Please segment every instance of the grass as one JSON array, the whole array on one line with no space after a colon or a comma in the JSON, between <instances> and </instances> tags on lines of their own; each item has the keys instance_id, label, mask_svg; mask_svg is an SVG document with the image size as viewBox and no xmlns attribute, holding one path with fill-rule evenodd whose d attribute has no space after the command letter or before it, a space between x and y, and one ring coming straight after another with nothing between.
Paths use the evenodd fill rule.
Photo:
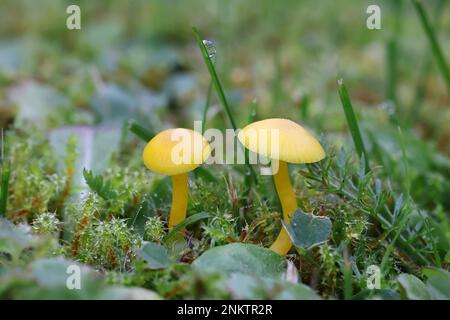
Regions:
<instances>
[{"instance_id":1,"label":"grass","mask_svg":"<svg viewBox=\"0 0 450 320\"><path fill-rule=\"evenodd\" d=\"M174 237L181 231L189 225L193 223L197 222L201 220L206 219L211 217L209 213L205 212L201 212L191 216L187 218L182 222L177 225L164 237L163 242L167 242Z\"/></svg>"},{"instance_id":2,"label":"grass","mask_svg":"<svg viewBox=\"0 0 450 320\"><path fill-rule=\"evenodd\" d=\"M7 202L9 191L9 184L11 169L11 162L7 161L2 164L1 173L0 178L1 176L0 203L0 215L4 217L7 209Z\"/></svg>"},{"instance_id":3,"label":"grass","mask_svg":"<svg viewBox=\"0 0 450 320\"><path fill-rule=\"evenodd\" d=\"M352 138L358 155L363 159L365 166L366 173L370 169L369 164L369 158L365 148L364 144L356 117L353 108L348 92L344 84L343 79L338 79L338 90L342 105Z\"/></svg>"},{"instance_id":4,"label":"grass","mask_svg":"<svg viewBox=\"0 0 450 320\"><path fill-rule=\"evenodd\" d=\"M237 126L232 114L223 89L212 60L203 40L195 27L193 27L194 36L201 51L203 59L208 69L209 73L211 77L212 84L213 84L219 99L227 115L233 129L237 132ZM251 181L256 182L257 178L253 168L248 162L248 154L246 151L246 164L250 173L252 180L246 180L249 182ZM247 188L250 189L250 183Z\"/></svg>"},{"instance_id":5,"label":"grass","mask_svg":"<svg viewBox=\"0 0 450 320\"><path fill-rule=\"evenodd\" d=\"M233 129L237 131L237 126L232 114L221 84L213 63L211 59L207 49L199 33L195 27L193 27L194 36L201 51L202 56L210 74L212 83L213 83L215 90L222 105L227 115Z\"/></svg>"},{"instance_id":6,"label":"grass","mask_svg":"<svg viewBox=\"0 0 450 320\"><path fill-rule=\"evenodd\" d=\"M212 83L210 83L208 87L207 96L204 107L202 117L202 133L203 135L206 129L207 116L209 108L211 103L212 87Z\"/></svg>"},{"instance_id":7,"label":"grass","mask_svg":"<svg viewBox=\"0 0 450 320\"><path fill-rule=\"evenodd\" d=\"M438 66L438 70L439 70L446 84L449 95L450 93L450 70L446 61L443 53L438 41L434 30L431 24L423 6L421 2L416 0L412 0L413 4L427 37L434 57Z\"/></svg>"},{"instance_id":8,"label":"grass","mask_svg":"<svg viewBox=\"0 0 450 320\"><path fill-rule=\"evenodd\" d=\"M150 130L137 123L135 120L130 120L128 123L128 130L134 134L141 139L148 142L149 141L151 140L154 135Z\"/></svg>"}]
</instances>

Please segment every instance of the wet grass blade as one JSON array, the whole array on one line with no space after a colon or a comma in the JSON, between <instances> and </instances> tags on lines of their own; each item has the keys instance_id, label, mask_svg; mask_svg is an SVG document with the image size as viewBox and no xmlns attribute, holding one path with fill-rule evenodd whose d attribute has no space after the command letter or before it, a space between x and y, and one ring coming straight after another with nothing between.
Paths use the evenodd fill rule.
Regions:
<instances>
[{"instance_id":1,"label":"wet grass blade","mask_svg":"<svg viewBox=\"0 0 450 320\"><path fill-rule=\"evenodd\" d=\"M192 27L197 42L202 54L205 63L210 74L212 83L214 87L218 97L227 115L232 127L236 132L237 126L232 114L217 73L213 62L210 57L207 49L199 33L195 27ZM246 163L253 181L256 183L257 182L257 178L252 166L247 162Z\"/></svg>"},{"instance_id":2,"label":"wet grass blade","mask_svg":"<svg viewBox=\"0 0 450 320\"><path fill-rule=\"evenodd\" d=\"M426 34L432 50L434 56L438 65L438 68L442 75L446 83L449 94L450 94L450 71L438 42L435 32L431 24L423 7L422 3L417 0L413 0L413 4L416 11L420 19L423 28Z\"/></svg>"},{"instance_id":3,"label":"wet grass blade","mask_svg":"<svg viewBox=\"0 0 450 320\"><path fill-rule=\"evenodd\" d=\"M219 80L218 76L212 61L200 35L196 28L194 26L193 30L196 40L199 46L204 60L210 74L211 78L213 84L219 99L224 108L226 113L233 128L235 131L237 128L236 123L233 117L228 103L221 84Z\"/></svg>"},{"instance_id":4,"label":"wet grass blade","mask_svg":"<svg viewBox=\"0 0 450 320\"><path fill-rule=\"evenodd\" d=\"M342 79L338 79L338 90L341 101L350 131L357 152L360 158L364 156L365 169L367 173L369 169L369 159L362 138L359 127L349 95L347 90Z\"/></svg>"},{"instance_id":5,"label":"wet grass blade","mask_svg":"<svg viewBox=\"0 0 450 320\"><path fill-rule=\"evenodd\" d=\"M5 216L6 214L7 204L9 185L10 176L11 168L11 163L8 161L4 162L4 163L2 167L1 176L1 181L0 202L0 216Z\"/></svg>"},{"instance_id":6,"label":"wet grass blade","mask_svg":"<svg viewBox=\"0 0 450 320\"><path fill-rule=\"evenodd\" d=\"M150 140L154 137L154 133L153 132L137 123L135 120L130 120L128 123L128 130L146 142Z\"/></svg>"}]
</instances>

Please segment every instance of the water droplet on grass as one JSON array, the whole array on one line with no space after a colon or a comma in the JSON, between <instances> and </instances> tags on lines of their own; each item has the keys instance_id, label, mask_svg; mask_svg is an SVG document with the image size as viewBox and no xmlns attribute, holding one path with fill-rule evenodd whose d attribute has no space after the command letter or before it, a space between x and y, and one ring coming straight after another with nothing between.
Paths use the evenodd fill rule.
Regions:
<instances>
[{"instance_id":1,"label":"water droplet on grass","mask_svg":"<svg viewBox=\"0 0 450 320\"><path fill-rule=\"evenodd\" d=\"M390 101L386 101L380 105L381 109L385 110L386 113L390 116L391 116L395 115L396 111L396 107L394 102Z\"/></svg>"},{"instance_id":2,"label":"water droplet on grass","mask_svg":"<svg viewBox=\"0 0 450 320\"><path fill-rule=\"evenodd\" d=\"M204 44L207 50L209 58L212 59L214 58L216 54L216 50L214 42L210 40L205 40L207 39L203 40L203 44Z\"/></svg>"}]
</instances>

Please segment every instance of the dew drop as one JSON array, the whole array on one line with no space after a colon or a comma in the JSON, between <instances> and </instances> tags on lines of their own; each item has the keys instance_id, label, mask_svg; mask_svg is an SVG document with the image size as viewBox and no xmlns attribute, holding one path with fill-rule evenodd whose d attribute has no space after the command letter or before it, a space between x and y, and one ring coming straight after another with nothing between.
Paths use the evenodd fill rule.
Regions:
<instances>
[{"instance_id":1,"label":"dew drop","mask_svg":"<svg viewBox=\"0 0 450 320\"><path fill-rule=\"evenodd\" d=\"M208 53L208 57L211 59L213 59L215 57L216 53L216 48L214 42L210 40L203 40L203 44L204 44L206 48Z\"/></svg>"},{"instance_id":2,"label":"dew drop","mask_svg":"<svg viewBox=\"0 0 450 320\"><path fill-rule=\"evenodd\" d=\"M385 110L388 115L391 116L395 115L396 111L396 107L394 103L391 101L386 101L380 105L381 109Z\"/></svg>"}]
</instances>

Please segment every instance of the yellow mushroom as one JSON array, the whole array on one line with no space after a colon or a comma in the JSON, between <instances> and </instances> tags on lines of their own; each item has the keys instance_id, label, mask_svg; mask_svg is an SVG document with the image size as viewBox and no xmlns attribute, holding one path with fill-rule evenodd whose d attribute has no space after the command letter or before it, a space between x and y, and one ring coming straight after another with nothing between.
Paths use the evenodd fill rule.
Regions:
<instances>
[{"instance_id":1,"label":"yellow mushroom","mask_svg":"<svg viewBox=\"0 0 450 320\"><path fill-rule=\"evenodd\" d=\"M143 159L147 168L157 173L172 177L173 190L172 197L172 205L168 223L170 229L181 222L185 219L188 200L188 173L201 165L208 157L211 151L210 147L206 139L199 133L189 129L179 128L163 130L150 140L143 151Z\"/></svg>"},{"instance_id":2,"label":"yellow mushroom","mask_svg":"<svg viewBox=\"0 0 450 320\"><path fill-rule=\"evenodd\" d=\"M284 222L289 223L291 217L297 208L297 204L296 197L289 178L288 167L288 163L312 163L320 161L325 157L325 153L319 142L307 131L301 126L291 120L274 118L255 122L242 129L238 135L239 140L245 147L251 151L264 156L273 160L278 160L278 170L273 177L275 185L282 207ZM290 238L285 229L282 228L277 238L271 247L272 250L282 255L286 254L290 249L292 245Z\"/></svg>"}]
</instances>

